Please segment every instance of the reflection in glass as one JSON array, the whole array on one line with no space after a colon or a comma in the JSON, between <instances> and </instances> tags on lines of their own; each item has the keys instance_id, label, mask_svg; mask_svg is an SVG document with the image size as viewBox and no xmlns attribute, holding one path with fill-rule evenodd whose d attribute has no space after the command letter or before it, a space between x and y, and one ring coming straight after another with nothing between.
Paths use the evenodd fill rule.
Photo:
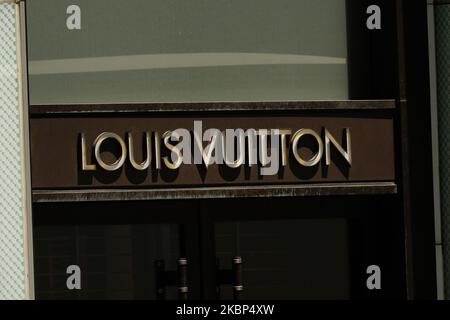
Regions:
<instances>
[{"instance_id":1,"label":"reflection in glass","mask_svg":"<svg viewBox=\"0 0 450 320\"><path fill-rule=\"evenodd\" d=\"M232 258L237 255L242 256L243 282L244 291L242 295L243 299L349 299L350 287L347 233L347 225L344 219L326 219L321 220L291 220L224 222L216 224L215 231L216 256L218 260L218 269L223 270L231 269ZM219 289L219 298L224 299L233 299L233 290L231 285L221 285Z\"/></svg>"},{"instance_id":2,"label":"reflection in glass","mask_svg":"<svg viewBox=\"0 0 450 320\"><path fill-rule=\"evenodd\" d=\"M66 26L66 9L74 1L62 0L30 0L27 5L30 88L30 99L32 104L147 102L244 101L303 100L347 99L347 60L345 0L207 0L154 0L150 1L132 0L125 2L117 0L80 0L76 2L81 9L81 30L69 30Z\"/></svg>"},{"instance_id":3,"label":"reflection in glass","mask_svg":"<svg viewBox=\"0 0 450 320\"><path fill-rule=\"evenodd\" d=\"M37 299L156 299L156 282L155 261L163 260L167 269L176 270L178 260L180 255L178 225L143 225L96 225L66 226L62 225L48 226L35 226L34 231L35 283ZM66 270L69 265L78 265L81 270L81 290L68 290L66 284L67 277ZM178 294L176 286L166 286L165 291L165 299L178 299Z\"/></svg>"}]
</instances>

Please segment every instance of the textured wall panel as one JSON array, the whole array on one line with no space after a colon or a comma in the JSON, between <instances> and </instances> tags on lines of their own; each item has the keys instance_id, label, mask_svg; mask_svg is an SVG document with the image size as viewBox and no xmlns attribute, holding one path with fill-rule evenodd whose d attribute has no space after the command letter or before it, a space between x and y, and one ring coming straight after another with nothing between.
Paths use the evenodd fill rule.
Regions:
<instances>
[{"instance_id":1,"label":"textured wall panel","mask_svg":"<svg viewBox=\"0 0 450 320\"><path fill-rule=\"evenodd\" d=\"M438 108L439 130L439 140L440 148L439 152L440 166L440 179L441 201L443 254L445 271L444 274L446 286L445 291L446 298L450 300L450 5L436 5L435 10L436 48L437 62L437 76Z\"/></svg>"},{"instance_id":2,"label":"textured wall panel","mask_svg":"<svg viewBox=\"0 0 450 320\"><path fill-rule=\"evenodd\" d=\"M1 132L0 147L0 299L25 299L25 269L23 215L22 181L21 162L20 124L19 79L16 34L16 5L11 3L1 3L0 8L0 127Z\"/></svg>"}]
</instances>

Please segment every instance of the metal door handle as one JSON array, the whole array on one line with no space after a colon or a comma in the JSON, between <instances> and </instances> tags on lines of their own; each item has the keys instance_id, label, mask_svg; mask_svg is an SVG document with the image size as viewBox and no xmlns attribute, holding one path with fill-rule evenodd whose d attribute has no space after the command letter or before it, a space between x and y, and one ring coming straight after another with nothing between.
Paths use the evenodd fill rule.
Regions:
<instances>
[{"instance_id":1,"label":"metal door handle","mask_svg":"<svg viewBox=\"0 0 450 320\"><path fill-rule=\"evenodd\" d=\"M156 298L159 300L166 300L166 286L178 286L178 296L180 300L187 300L188 296L188 280L187 269L188 267L186 258L179 258L177 261L177 270L165 270L165 264L164 260L155 260L156 282Z\"/></svg>"},{"instance_id":2,"label":"metal door handle","mask_svg":"<svg viewBox=\"0 0 450 320\"><path fill-rule=\"evenodd\" d=\"M243 288L242 275L242 257L240 256L235 256L233 259L232 263L233 277L233 296L234 300L240 300L242 297Z\"/></svg>"},{"instance_id":3,"label":"metal door handle","mask_svg":"<svg viewBox=\"0 0 450 320\"><path fill-rule=\"evenodd\" d=\"M217 260L217 269L216 273L217 277L217 298L220 298L220 285L224 285L224 284L233 286L233 300L241 300L244 288L243 284L242 275L242 256L236 256L232 258L232 269L219 270L219 263Z\"/></svg>"},{"instance_id":4,"label":"metal door handle","mask_svg":"<svg viewBox=\"0 0 450 320\"><path fill-rule=\"evenodd\" d=\"M178 277L179 277L178 281L178 285L179 299L182 300L187 300L188 294L188 284L187 277L188 279L187 272L187 259L185 258L182 258L178 259Z\"/></svg>"}]
</instances>

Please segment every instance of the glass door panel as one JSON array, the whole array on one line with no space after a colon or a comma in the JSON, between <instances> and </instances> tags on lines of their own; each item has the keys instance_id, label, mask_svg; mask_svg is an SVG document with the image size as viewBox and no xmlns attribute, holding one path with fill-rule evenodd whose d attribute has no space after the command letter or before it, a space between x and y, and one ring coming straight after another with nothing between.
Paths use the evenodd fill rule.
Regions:
<instances>
[{"instance_id":1,"label":"glass door panel","mask_svg":"<svg viewBox=\"0 0 450 320\"><path fill-rule=\"evenodd\" d=\"M197 208L195 203L187 201L182 203L177 201L167 202L150 201L152 202L128 202L35 204L33 210L33 221L35 285L37 299L132 299L173 300L199 297L198 246ZM73 288L74 278L70 278L74 273L72 265L79 269L79 281L81 288ZM178 211L181 205L186 210L183 217ZM186 288L182 293L180 288Z\"/></svg>"},{"instance_id":2,"label":"glass door panel","mask_svg":"<svg viewBox=\"0 0 450 320\"><path fill-rule=\"evenodd\" d=\"M304 219L302 220L244 221L236 222L221 222L215 224L215 236L216 254L219 270L232 269L233 258L239 256L242 260L242 279L243 289L242 298L247 299L348 299L350 295L349 261L347 237L347 227L345 219L315 220ZM233 288L231 284L221 284L219 296L222 299L233 299Z\"/></svg>"},{"instance_id":3,"label":"glass door panel","mask_svg":"<svg viewBox=\"0 0 450 320\"><path fill-rule=\"evenodd\" d=\"M70 226L38 226L35 230L35 259L36 295L37 299L156 299L155 261L165 261L165 268L176 270L180 253L178 225L141 225L123 224L121 225L92 225ZM66 270L69 265L75 265L80 266L82 290L68 290L66 283L68 276ZM169 286L165 289L166 299L178 299L177 287Z\"/></svg>"}]
</instances>

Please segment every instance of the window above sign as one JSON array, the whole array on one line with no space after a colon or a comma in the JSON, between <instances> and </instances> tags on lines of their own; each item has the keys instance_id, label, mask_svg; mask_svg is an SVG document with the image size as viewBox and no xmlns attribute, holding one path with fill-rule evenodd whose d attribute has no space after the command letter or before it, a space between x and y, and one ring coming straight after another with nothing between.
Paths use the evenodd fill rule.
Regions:
<instances>
[{"instance_id":1,"label":"window above sign","mask_svg":"<svg viewBox=\"0 0 450 320\"><path fill-rule=\"evenodd\" d=\"M27 4L27 15L30 104L129 103L233 101L339 100L348 100L347 32L345 0L154 0L148 1L130 0L125 2L117 0L29 0Z\"/></svg>"}]
</instances>

